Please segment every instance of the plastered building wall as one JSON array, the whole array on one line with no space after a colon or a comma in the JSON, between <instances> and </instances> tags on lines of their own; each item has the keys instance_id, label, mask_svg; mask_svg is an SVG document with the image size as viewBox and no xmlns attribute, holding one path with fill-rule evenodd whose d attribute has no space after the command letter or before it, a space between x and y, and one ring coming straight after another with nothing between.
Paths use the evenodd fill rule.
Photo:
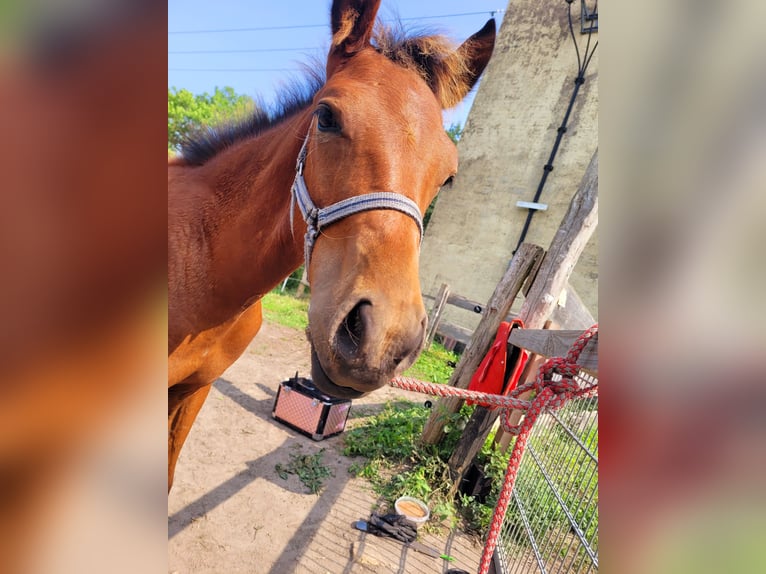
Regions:
<instances>
[{"instance_id":1,"label":"plastered building wall","mask_svg":"<svg viewBox=\"0 0 766 574\"><path fill-rule=\"evenodd\" d=\"M577 58L568 25L566 1L512 0L508 5L498 36L493 56L485 72L458 145L460 159L459 172L452 185L442 189L424 238L421 256L421 286L424 294L434 296L443 282L449 283L452 292L485 304L506 270L523 228L528 211L516 206L517 200L532 201L571 97L577 72ZM598 48L592 58L569 119L568 126L539 201L548 205L548 209L535 214L525 240L548 249L598 143ZM597 238L594 234L569 281L595 318L598 312L597 269ZM447 306L443 320L474 329L480 317L476 314ZM588 36L580 34L579 3L572 3L573 25L582 58ZM597 32L592 35L591 46L598 38ZM426 299L427 308L432 300Z\"/></svg>"}]
</instances>

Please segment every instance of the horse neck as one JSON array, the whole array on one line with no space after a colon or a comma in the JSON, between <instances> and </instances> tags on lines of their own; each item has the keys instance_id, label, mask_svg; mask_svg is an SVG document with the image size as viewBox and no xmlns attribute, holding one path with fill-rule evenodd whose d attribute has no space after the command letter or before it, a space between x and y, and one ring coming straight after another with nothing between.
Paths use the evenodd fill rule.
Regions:
<instances>
[{"instance_id":1,"label":"horse neck","mask_svg":"<svg viewBox=\"0 0 766 574\"><path fill-rule=\"evenodd\" d=\"M216 300L225 306L240 309L261 297L301 264L303 256L303 238L305 227L300 212L296 213L293 230L290 221L290 190L295 174L295 163L310 121L310 112L301 114L272 128L263 134L235 145L211 160L205 171L207 180L215 192L214 208L205 211L205 229L210 230L211 254L210 268L215 287Z\"/></svg>"}]
</instances>

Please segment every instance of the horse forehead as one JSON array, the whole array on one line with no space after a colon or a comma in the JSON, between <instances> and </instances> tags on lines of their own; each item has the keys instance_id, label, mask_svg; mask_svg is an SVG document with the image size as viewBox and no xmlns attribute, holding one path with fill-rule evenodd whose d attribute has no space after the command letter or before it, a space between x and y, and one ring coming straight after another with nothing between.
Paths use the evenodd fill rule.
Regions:
<instances>
[{"instance_id":1,"label":"horse forehead","mask_svg":"<svg viewBox=\"0 0 766 574\"><path fill-rule=\"evenodd\" d=\"M456 163L456 149L444 132L441 106L430 88L416 72L403 67L374 51L357 55L343 70L332 77L323 90L324 94L337 99L357 134L375 134L373 138L365 137L356 138L357 145L363 147L374 141L380 144L377 148L379 153L388 153L398 164L410 162L421 167L445 166L449 163ZM431 152L426 155L411 153L401 154L402 150L413 152L418 149L426 149ZM426 156L433 160L427 161Z\"/></svg>"},{"instance_id":2,"label":"horse forehead","mask_svg":"<svg viewBox=\"0 0 766 574\"><path fill-rule=\"evenodd\" d=\"M348 101L355 102L363 106L376 106L380 112L388 111L390 115L399 115L411 122L420 122L424 120L437 120L441 123L441 108L434 94L418 74L391 61L378 53L371 53L357 56L358 60L349 65L346 69L328 82L328 87L332 86L332 91L347 96Z\"/></svg>"}]
</instances>

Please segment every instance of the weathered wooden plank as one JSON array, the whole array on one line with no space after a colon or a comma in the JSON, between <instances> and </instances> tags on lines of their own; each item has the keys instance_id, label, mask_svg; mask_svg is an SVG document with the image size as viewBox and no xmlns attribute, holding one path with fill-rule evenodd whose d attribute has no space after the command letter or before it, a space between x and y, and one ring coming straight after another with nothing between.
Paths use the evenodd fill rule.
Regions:
<instances>
[{"instance_id":1,"label":"weathered wooden plank","mask_svg":"<svg viewBox=\"0 0 766 574\"><path fill-rule=\"evenodd\" d=\"M470 342L472 335L472 331L469 329L443 321L437 326L436 333L444 337L451 338L456 340L466 345Z\"/></svg>"},{"instance_id":2,"label":"weathered wooden plank","mask_svg":"<svg viewBox=\"0 0 766 574\"><path fill-rule=\"evenodd\" d=\"M543 256L543 250L538 246L530 244L522 244L512 259L508 269L496 287L487 305L481 320L450 379L449 384L459 388L467 388L474 373L494 340L499 325L508 313L526 278L537 258ZM425 424L421 439L424 444L433 444L441 440L447 416L458 411L463 401L453 398L447 398L438 400Z\"/></svg>"},{"instance_id":3,"label":"weathered wooden plank","mask_svg":"<svg viewBox=\"0 0 766 574\"><path fill-rule=\"evenodd\" d=\"M598 150L595 151L579 187L574 196L541 266L538 276L519 312L527 328L532 329L541 328L552 312L580 256L597 225L598 219Z\"/></svg>"},{"instance_id":4,"label":"weathered wooden plank","mask_svg":"<svg viewBox=\"0 0 766 574\"><path fill-rule=\"evenodd\" d=\"M542 264L542 259L540 259L533 268L530 273L522 289L523 297L527 297L532 286L536 278L540 268Z\"/></svg>"},{"instance_id":5,"label":"weathered wooden plank","mask_svg":"<svg viewBox=\"0 0 766 574\"><path fill-rule=\"evenodd\" d=\"M528 329L541 329L551 315L586 244L596 227L598 218L598 152L596 150L586 171L538 272L537 276L519 312L520 317ZM448 462L455 492L482 445L500 412L477 406Z\"/></svg>"},{"instance_id":6,"label":"weathered wooden plank","mask_svg":"<svg viewBox=\"0 0 766 574\"><path fill-rule=\"evenodd\" d=\"M306 288L309 286L308 279L307 269L304 265L303 273L296 291L296 297L300 298L304 296Z\"/></svg>"},{"instance_id":7,"label":"weathered wooden plank","mask_svg":"<svg viewBox=\"0 0 766 574\"><path fill-rule=\"evenodd\" d=\"M457 307L480 314L484 312L484 306L483 304L460 295L452 293L448 299L448 303Z\"/></svg>"},{"instance_id":8,"label":"weathered wooden plank","mask_svg":"<svg viewBox=\"0 0 766 574\"><path fill-rule=\"evenodd\" d=\"M425 348L429 348L432 343L438 327L450 293L450 286L443 282L437 294L431 313L429 317L428 330L426 337Z\"/></svg>"},{"instance_id":9,"label":"weathered wooden plank","mask_svg":"<svg viewBox=\"0 0 766 574\"><path fill-rule=\"evenodd\" d=\"M551 319L563 329L586 329L597 322L592 314L585 305L571 284L567 284L566 288L562 295L557 302L551 314Z\"/></svg>"},{"instance_id":10,"label":"weathered wooden plank","mask_svg":"<svg viewBox=\"0 0 766 574\"><path fill-rule=\"evenodd\" d=\"M579 330L569 330L515 329L510 333L509 342L539 355L547 357L561 357L565 356L578 337L583 333ZM578 362L584 369L597 375L598 367L598 333L587 342L580 356Z\"/></svg>"}]
</instances>

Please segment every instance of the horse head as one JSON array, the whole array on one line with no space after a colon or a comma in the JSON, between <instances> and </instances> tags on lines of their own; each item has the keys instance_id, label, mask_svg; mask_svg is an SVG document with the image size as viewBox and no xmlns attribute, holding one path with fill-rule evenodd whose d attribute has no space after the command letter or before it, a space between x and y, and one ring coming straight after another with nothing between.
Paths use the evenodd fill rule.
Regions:
<instances>
[{"instance_id":1,"label":"horse head","mask_svg":"<svg viewBox=\"0 0 766 574\"><path fill-rule=\"evenodd\" d=\"M307 222L319 209L348 204L378 193L388 200L375 207L351 208L331 225L312 227L306 255L311 288L308 335L312 346L312 378L319 389L335 397L356 398L381 387L414 363L423 345L427 319L420 291L418 271L422 226L420 218L443 185L457 172L457 149L443 129L442 110L456 105L469 93L487 64L494 46L495 28L493 19L458 48L439 36L404 37L393 31L374 27L380 1L336 0L331 8L332 42L326 65L326 81L313 98L313 116L305 140L295 187L302 187L309 200L299 194L297 198Z\"/></svg>"}]
</instances>

